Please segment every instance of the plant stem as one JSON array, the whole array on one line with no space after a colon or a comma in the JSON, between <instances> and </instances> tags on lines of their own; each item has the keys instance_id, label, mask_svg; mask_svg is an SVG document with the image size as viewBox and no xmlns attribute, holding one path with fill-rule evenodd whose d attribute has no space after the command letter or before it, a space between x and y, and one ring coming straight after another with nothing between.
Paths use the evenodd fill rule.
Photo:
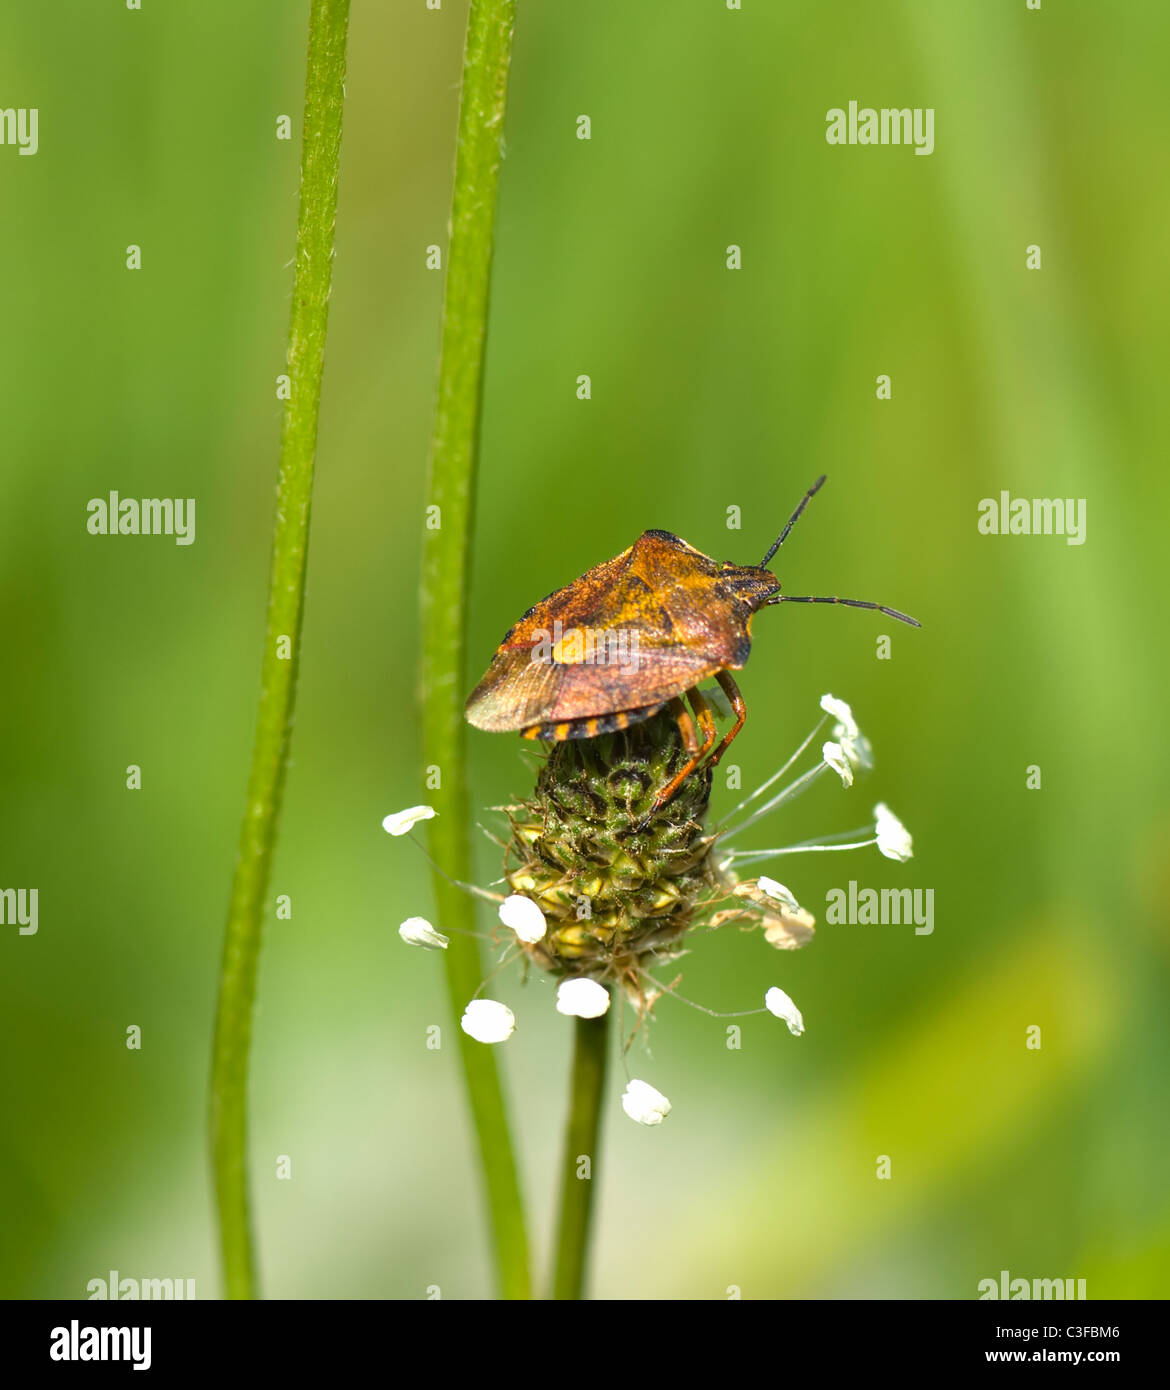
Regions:
<instances>
[{"instance_id":1,"label":"plant stem","mask_svg":"<svg viewBox=\"0 0 1170 1390\"><path fill-rule=\"evenodd\" d=\"M278 828L296 695L313 478L334 239L349 0L311 0L295 272L287 362L291 388L283 419L261 686L246 801L225 936L213 1052L211 1087L212 1152L225 1293L232 1300L256 1296L255 1260L249 1210L247 1158L247 1093L249 1054L263 916Z\"/></svg>"},{"instance_id":2,"label":"plant stem","mask_svg":"<svg viewBox=\"0 0 1170 1390\"><path fill-rule=\"evenodd\" d=\"M579 1300L583 1296L594 1189L597 1181L600 1118L607 1059L608 1013L597 1019L577 1019L570 1087L570 1106L562 1164L561 1206L553 1280L552 1298L559 1300ZM589 1158L589 1177L582 1177L577 1169L582 1157Z\"/></svg>"},{"instance_id":3,"label":"plant stem","mask_svg":"<svg viewBox=\"0 0 1170 1390\"><path fill-rule=\"evenodd\" d=\"M433 858L452 879L471 880L470 805L466 775L463 706L467 604L492 249L515 0L471 0L465 49L436 409L429 464L428 528L424 532L422 599L423 760L442 782L436 789L427 777L429 801L440 814L427 828ZM521 1300L530 1296L526 1226L504 1101L494 1057L490 1049L456 1030L472 1117L477 1133L500 1295ZM440 926L455 929L444 957L451 1006L457 1018L483 980L478 945L466 932L476 924L474 902L436 872L434 882Z\"/></svg>"}]
</instances>

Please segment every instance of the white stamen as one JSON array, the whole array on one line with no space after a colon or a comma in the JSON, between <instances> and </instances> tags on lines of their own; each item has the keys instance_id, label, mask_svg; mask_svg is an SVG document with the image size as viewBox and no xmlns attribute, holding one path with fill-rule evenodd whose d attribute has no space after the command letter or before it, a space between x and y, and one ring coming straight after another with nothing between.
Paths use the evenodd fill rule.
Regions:
<instances>
[{"instance_id":1,"label":"white stamen","mask_svg":"<svg viewBox=\"0 0 1170 1390\"><path fill-rule=\"evenodd\" d=\"M840 743L833 741L826 741L822 749L822 758L824 765L837 772L846 788L851 787L853 782L853 769L845 748Z\"/></svg>"},{"instance_id":2,"label":"white stamen","mask_svg":"<svg viewBox=\"0 0 1170 1390\"><path fill-rule=\"evenodd\" d=\"M514 932L518 939L527 944L534 944L543 939L547 932L547 923L543 913L533 900L520 894L511 894L500 905L498 913L500 921Z\"/></svg>"},{"instance_id":3,"label":"white stamen","mask_svg":"<svg viewBox=\"0 0 1170 1390\"><path fill-rule=\"evenodd\" d=\"M815 917L803 908L794 912L784 908L777 917L772 918L764 917L764 934L766 942L776 950L793 950L805 946L815 933Z\"/></svg>"},{"instance_id":4,"label":"white stamen","mask_svg":"<svg viewBox=\"0 0 1170 1390\"><path fill-rule=\"evenodd\" d=\"M604 1015L610 1007L610 992L597 981L584 977L564 979L557 988L556 1010L563 1015L588 1019L595 1019Z\"/></svg>"},{"instance_id":5,"label":"white stamen","mask_svg":"<svg viewBox=\"0 0 1170 1390\"><path fill-rule=\"evenodd\" d=\"M745 820L727 832L721 832L719 836L720 843L726 843L782 805L794 799L801 794L826 770L825 762L818 762L816 766L803 773L793 782L772 797L756 810Z\"/></svg>"},{"instance_id":6,"label":"white stamen","mask_svg":"<svg viewBox=\"0 0 1170 1390\"><path fill-rule=\"evenodd\" d=\"M494 1044L507 1040L515 1030L515 1019L511 1010L501 1002L485 999L475 999L468 1004L461 1019L461 1028L468 1035L481 1043Z\"/></svg>"},{"instance_id":7,"label":"white stamen","mask_svg":"<svg viewBox=\"0 0 1170 1390\"><path fill-rule=\"evenodd\" d=\"M886 857L904 863L913 856L913 844L912 837L906 828L884 803L879 803L874 808L876 841L880 852Z\"/></svg>"},{"instance_id":8,"label":"white stamen","mask_svg":"<svg viewBox=\"0 0 1170 1390\"><path fill-rule=\"evenodd\" d=\"M401 836L407 834L418 822L436 817L437 812L430 806L420 805L387 815L382 822L383 829L392 836Z\"/></svg>"},{"instance_id":9,"label":"white stamen","mask_svg":"<svg viewBox=\"0 0 1170 1390\"><path fill-rule=\"evenodd\" d=\"M666 1097L646 1082L631 1078L621 1099L623 1109L630 1118L643 1125L652 1126L660 1124L671 1109L671 1103Z\"/></svg>"},{"instance_id":10,"label":"white stamen","mask_svg":"<svg viewBox=\"0 0 1170 1390\"><path fill-rule=\"evenodd\" d=\"M846 851L863 848L876 843L875 835L866 831L872 831L872 826L860 830L822 837L779 848L747 851L733 850L721 863L720 868L725 870L735 865L766 860L797 853ZM851 835L868 835L863 840L849 840Z\"/></svg>"},{"instance_id":11,"label":"white stamen","mask_svg":"<svg viewBox=\"0 0 1170 1390\"><path fill-rule=\"evenodd\" d=\"M758 880L758 886L765 894L789 908L796 911L800 911L800 906L796 898L787 887L775 880L765 876L760 876Z\"/></svg>"},{"instance_id":12,"label":"white stamen","mask_svg":"<svg viewBox=\"0 0 1170 1390\"><path fill-rule=\"evenodd\" d=\"M765 995L765 1005L769 1012L786 1022L790 1033L795 1036L800 1036L804 1031L804 1022L800 1011L788 994L778 987L771 987Z\"/></svg>"},{"instance_id":13,"label":"white stamen","mask_svg":"<svg viewBox=\"0 0 1170 1390\"><path fill-rule=\"evenodd\" d=\"M449 938L437 931L427 919L420 917L411 917L402 922L398 929L399 936L405 944L430 949L446 949L449 943Z\"/></svg>"},{"instance_id":14,"label":"white stamen","mask_svg":"<svg viewBox=\"0 0 1170 1390\"><path fill-rule=\"evenodd\" d=\"M760 796L789 771L812 742L825 721L822 717L786 762L720 820L719 824L723 825ZM757 817L753 812L752 820Z\"/></svg>"},{"instance_id":15,"label":"white stamen","mask_svg":"<svg viewBox=\"0 0 1170 1390\"><path fill-rule=\"evenodd\" d=\"M828 693L821 697L820 704L821 708L838 721L834 730L834 737L840 740L843 736L852 739L859 737L860 731L848 703Z\"/></svg>"}]
</instances>

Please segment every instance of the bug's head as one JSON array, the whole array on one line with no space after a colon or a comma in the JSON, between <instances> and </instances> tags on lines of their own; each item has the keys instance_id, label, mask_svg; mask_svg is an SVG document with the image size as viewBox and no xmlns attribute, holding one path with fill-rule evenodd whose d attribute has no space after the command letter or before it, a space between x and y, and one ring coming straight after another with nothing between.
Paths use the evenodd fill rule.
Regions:
<instances>
[{"instance_id":1,"label":"bug's head","mask_svg":"<svg viewBox=\"0 0 1170 1390\"><path fill-rule=\"evenodd\" d=\"M780 582L775 575L761 565L742 566L730 561L721 563L719 577L724 589L733 593L735 597L748 605L753 613L774 600L781 588Z\"/></svg>"},{"instance_id":2,"label":"bug's head","mask_svg":"<svg viewBox=\"0 0 1170 1390\"><path fill-rule=\"evenodd\" d=\"M915 618L875 602L824 596L822 597L780 595L780 582L767 566L786 539L807 505L826 481L826 475L821 475L807 491L777 538L768 550L759 565L744 567L725 565L724 569L734 570L744 578L734 581L737 592L755 608L787 602L814 603L829 603L876 610L914 627L922 626Z\"/></svg>"}]
</instances>

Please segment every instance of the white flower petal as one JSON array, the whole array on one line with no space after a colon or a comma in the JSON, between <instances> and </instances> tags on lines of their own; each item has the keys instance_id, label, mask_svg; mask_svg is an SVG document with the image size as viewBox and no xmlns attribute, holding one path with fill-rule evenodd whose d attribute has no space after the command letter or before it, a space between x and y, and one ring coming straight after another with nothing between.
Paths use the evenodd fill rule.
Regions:
<instances>
[{"instance_id":1,"label":"white flower petal","mask_svg":"<svg viewBox=\"0 0 1170 1390\"><path fill-rule=\"evenodd\" d=\"M547 923L543 913L533 900L523 895L513 893L501 903L498 911L499 919L505 926L509 927L522 942L533 944L543 939L547 931Z\"/></svg>"},{"instance_id":2,"label":"white flower petal","mask_svg":"<svg viewBox=\"0 0 1170 1390\"><path fill-rule=\"evenodd\" d=\"M913 843L911 834L897 817L889 809L884 803L879 803L874 808L876 838L879 851L886 857L904 863L913 856Z\"/></svg>"},{"instance_id":3,"label":"white flower petal","mask_svg":"<svg viewBox=\"0 0 1170 1390\"><path fill-rule=\"evenodd\" d=\"M822 750L822 756L823 762L839 775L845 788L851 787L853 782L853 773L852 766L845 750L840 743L829 741L824 743Z\"/></svg>"},{"instance_id":4,"label":"white flower petal","mask_svg":"<svg viewBox=\"0 0 1170 1390\"><path fill-rule=\"evenodd\" d=\"M772 987L767 992L765 998L765 1006L770 1013L786 1022L790 1033L795 1036L800 1036L804 1031L804 1022L800 1011L788 994L778 987Z\"/></svg>"},{"instance_id":5,"label":"white flower petal","mask_svg":"<svg viewBox=\"0 0 1170 1390\"><path fill-rule=\"evenodd\" d=\"M461 1019L461 1026L464 1032L477 1041L487 1044L503 1042L511 1036L515 1028L515 1019L511 1010L501 1002L485 999L475 999L468 1004Z\"/></svg>"},{"instance_id":6,"label":"white flower petal","mask_svg":"<svg viewBox=\"0 0 1170 1390\"><path fill-rule=\"evenodd\" d=\"M630 1118L641 1124L648 1126L659 1125L671 1109L671 1104L667 1098L646 1082L631 1078L621 1099L623 1109Z\"/></svg>"},{"instance_id":7,"label":"white flower petal","mask_svg":"<svg viewBox=\"0 0 1170 1390\"><path fill-rule=\"evenodd\" d=\"M610 1004L610 992L597 981L584 977L564 979L557 988L556 1010L563 1015L589 1019L599 1018L608 1011Z\"/></svg>"},{"instance_id":8,"label":"white flower petal","mask_svg":"<svg viewBox=\"0 0 1170 1390\"><path fill-rule=\"evenodd\" d=\"M855 739L859 737L860 731L848 703L830 694L826 694L821 697L820 704L821 708L836 719L837 723L833 733L838 740L844 737Z\"/></svg>"},{"instance_id":9,"label":"white flower petal","mask_svg":"<svg viewBox=\"0 0 1170 1390\"><path fill-rule=\"evenodd\" d=\"M761 891L771 898L782 903L787 907L795 911L800 911L800 905L792 893L784 885L773 879L766 876L759 876L758 885Z\"/></svg>"},{"instance_id":10,"label":"white flower petal","mask_svg":"<svg viewBox=\"0 0 1170 1390\"><path fill-rule=\"evenodd\" d=\"M399 937L408 945L422 947L426 949L447 949L449 938L437 931L427 919L420 917L411 917L402 922L398 929Z\"/></svg>"},{"instance_id":11,"label":"white flower petal","mask_svg":"<svg viewBox=\"0 0 1170 1390\"><path fill-rule=\"evenodd\" d=\"M387 815L382 822L383 829L392 836L401 836L407 834L418 822L435 817L437 813L432 807L420 805Z\"/></svg>"}]
</instances>

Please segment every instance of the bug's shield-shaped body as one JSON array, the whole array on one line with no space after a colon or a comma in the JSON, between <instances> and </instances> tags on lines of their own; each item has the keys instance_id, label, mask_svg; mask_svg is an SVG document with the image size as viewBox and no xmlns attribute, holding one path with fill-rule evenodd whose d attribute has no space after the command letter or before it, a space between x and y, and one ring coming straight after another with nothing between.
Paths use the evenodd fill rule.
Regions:
<instances>
[{"instance_id":1,"label":"bug's shield-shaped body","mask_svg":"<svg viewBox=\"0 0 1170 1390\"><path fill-rule=\"evenodd\" d=\"M489 731L521 731L547 739L589 737L643 719L717 672L744 667L750 651L750 619L758 607L781 587L769 570L717 562L667 531L649 530L617 557L601 564L532 607L505 636L482 680L468 699L465 715L474 726Z\"/></svg>"}]
</instances>

